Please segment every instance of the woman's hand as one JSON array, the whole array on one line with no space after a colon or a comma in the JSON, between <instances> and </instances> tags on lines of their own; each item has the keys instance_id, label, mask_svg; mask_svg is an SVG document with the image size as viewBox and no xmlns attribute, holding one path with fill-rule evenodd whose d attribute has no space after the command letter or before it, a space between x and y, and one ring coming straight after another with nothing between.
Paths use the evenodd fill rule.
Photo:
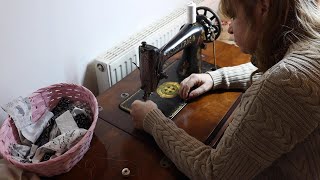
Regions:
<instances>
[{"instance_id":1,"label":"woman's hand","mask_svg":"<svg viewBox=\"0 0 320 180\"><path fill-rule=\"evenodd\" d=\"M149 100L148 100L145 102L138 100L136 100L132 103L131 108L131 112L130 112L132 119L134 123L135 128L143 130L143 121L148 112L149 112L152 110L157 108L157 105L153 102Z\"/></svg>"},{"instance_id":2,"label":"woman's hand","mask_svg":"<svg viewBox=\"0 0 320 180\"><path fill-rule=\"evenodd\" d=\"M180 88L179 93L181 98L184 99L190 99L198 96L212 89L213 83L213 81L210 75L205 73L201 74L192 74L188 77L183 80L180 84ZM198 87L190 92L191 88L195 86L197 86Z\"/></svg>"}]
</instances>

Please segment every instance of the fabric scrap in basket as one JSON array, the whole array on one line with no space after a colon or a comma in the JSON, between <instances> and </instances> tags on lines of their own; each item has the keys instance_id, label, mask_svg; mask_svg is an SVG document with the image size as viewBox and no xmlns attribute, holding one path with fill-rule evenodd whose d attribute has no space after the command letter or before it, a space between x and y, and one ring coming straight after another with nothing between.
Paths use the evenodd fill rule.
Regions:
<instances>
[{"instance_id":1,"label":"fabric scrap in basket","mask_svg":"<svg viewBox=\"0 0 320 180\"><path fill-rule=\"evenodd\" d=\"M33 144L32 145L31 147L29 146L17 144L14 143L9 145L9 153L11 154L12 158L16 160L17 161L25 163L32 163L32 157L33 157L35 153L38 148L39 147Z\"/></svg>"},{"instance_id":2,"label":"fabric scrap in basket","mask_svg":"<svg viewBox=\"0 0 320 180\"><path fill-rule=\"evenodd\" d=\"M32 113L31 106L29 98L25 98L19 97L18 98L7 104L2 108L10 115L14 122L19 132L19 134L21 142L25 142L25 143L31 145L25 141L24 140L24 138L31 142L31 143L35 143L45 128L49 120L53 117L53 113L47 110L46 111L38 121L34 122L32 120Z\"/></svg>"},{"instance_id":3,"label":"fabric scrap in basket","mask_svg":"<svg viewBox=\"0 0 320 180\"><path fill-rule=\"evenodd\" d=\"M66 98L62 98L57 105L52 111L46 110L42 117L36 121L32 121L32 107L29 98L24 98L20 97L4 106L4 110L10 115L15 124L19 133L21 144L14 143L9 145L8 150L14 160L25 163L35 163L49 160L63 154L77 143L84 136L91 124L90 115L90 111L86 112L86 108L84 104L79 104L79 102L74 103Z\"/></svg>"},{"instance_id":4,"label":"fabric scrap in basket","mask_svg":"<svg viewBox=\"0 0 320 180\"><path fill-rule=\"evenodd\" d=\"M79 129L78 126L75 121L70 111L68 110L65 112L57 118L55 120L58 127L61 133L67 133L67 132L75 129Z\"/></svg>"},{"instance_id":5,"label":"fabric scrap in basket","mask_svg":"<svg viewBox=\"0 0 320 180\"><path fill-rule=\"evenodd\" d=\"M77 129L64 133L55 138L51 141L47 143L41 147L38 148L32 160L33 163L36 163L41 161L43 157L46 153L50 153L55 152L54 157L59 156L65 152L78 142L85 134L88 131L85 129Z\"/></svg>"},{"instance_id":6,"label":"fabric scrap in basket","mask_svg":"<svg viewBox=\"0 0 320 180\"><path fill-rule=\"evenodd\" d=\"M22 129L32 124L33 123L32 118L31 106L29 98L23 98L21 96L6 104L2 107L4 111L6 111L11 117L14 121L16 125L17 128Z\"/></svg>"}]
</instances>

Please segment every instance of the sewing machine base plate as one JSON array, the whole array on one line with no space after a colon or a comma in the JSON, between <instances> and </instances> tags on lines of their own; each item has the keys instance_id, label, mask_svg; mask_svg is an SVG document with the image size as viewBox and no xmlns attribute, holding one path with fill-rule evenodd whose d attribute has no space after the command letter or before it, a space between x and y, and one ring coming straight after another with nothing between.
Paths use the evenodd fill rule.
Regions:
<instances>
[{"instance_id":1,"label":"sewing machine base plate","mask_svg":"<svg viewBox=\"0 0 320 180\"><path fill-rule=\"evenodd\" d=\"M186 101L180 98L179 94L178 96L179 85L183 78L178 77L176 70L179 63L178 61L174 61L174 62L166 67L165 71L169 77L167 79L163 79L159 82L159 86L156 92L151 95L149 99L156 103L158 107L163 113L167 117L171 119L185 106L188 105ZM144 92L140 89L121 103L120 103L119 107L126 112L130 112L131 108L131 104L136 100L142 100ZM202 63L202 72L206 72L215 68L215 66L204 61Z\"/></svg>"}]
</instances>

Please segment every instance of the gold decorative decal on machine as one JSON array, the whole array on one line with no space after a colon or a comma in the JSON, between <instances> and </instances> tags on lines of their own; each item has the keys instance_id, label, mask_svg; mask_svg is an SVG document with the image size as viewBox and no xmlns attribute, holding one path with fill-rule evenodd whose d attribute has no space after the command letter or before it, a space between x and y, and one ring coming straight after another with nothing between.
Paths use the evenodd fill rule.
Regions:
<instances>
[{"instance_id":1,"label":"gold decorative decal on machine","mask_svg":"<svg viewBox=\"0 0 320 180\"><path fill-rule=\"evenodd\" d=\"M179 83L175 82L166 82L162 84L157 88L157 91L158 95L162 98L173 98L177 96L179 91L180 87Z\"/></svg>"}]
</instances>

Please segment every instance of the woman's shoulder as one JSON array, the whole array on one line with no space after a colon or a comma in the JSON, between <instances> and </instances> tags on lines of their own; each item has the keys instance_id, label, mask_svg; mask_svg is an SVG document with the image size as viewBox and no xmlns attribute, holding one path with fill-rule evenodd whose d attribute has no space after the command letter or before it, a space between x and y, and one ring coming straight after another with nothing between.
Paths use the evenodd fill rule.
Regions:
<instances>
[{"instance_id":1,"label":"woman's shoulder","mask_svg":"<svg viewBox=\"0 0 320 180\"><path fill-rule=\"evenodd\" d=\"M306 40L297 42L291 45L288 50L284 58L284 59L289 58L295 57L296 58L302 58L304 57L312 59L318 59L319 61L320 55L320 39L315 39L317 40Z\"/></svg>"},{"instance_id":2,"label":"woman's shoulder","mask_svg":"<svg viewBox=\"0 0 320 180\"><path fill-rule=\"evenodd\" d=\"M269 81L278 84L295 84L299 85L303 81L308 80L313 81L311 80L317 81L320 77L320 42L314 42L310 41L308 42L300 42L293 45L289 49L287 53L283 59L264 73L264 77L266 81Z\"/></svg>"},{"instance_id":3,"label":"woman's shoulder","mask_svg":"<svg viewBox=\"0 0 320 180\"><path fill-rule=\"evenodd\" d=\"M308 97L319 98L317 94L320 94L320 41L318 42L300 42L295 44L291 46L284 58L265 72L258 80L254 81L252 85L248 88L246 92L246 96L251 97L260 97L264 95L272 93L275 94L281 94L285 96Z\"/></svg>"},{"instance_id":4,"label":"woman's shoulder","mask_svg":"<svg viewBox=\"0 0 320 180\"><path fill-rule=\"evenodd\" d=\"M271 91L275 93L280 92L284 92L289 95L296 94L303 94L312 92L317 91L320 95L320 42L300 42L293 45L288 51L284 58L265 72L259 79L253 83L249 90L255 93L265 91Z\"/></svg>"},{"instance_id":5,"label":"woman's shoulder","mask_svg":"<svg viewBox=\"0 0 320 180\"><path fill-rule=\"evenodd\" d=\"M293 99L296 105L299 106L304 107L310 110L313 109L320 113L319 107L320 103L319 99L320 89L320 53L316 54L312 51L316 50L310 49L305 48L300 50L296 49L287 54L282 60L265 72L257 83L253 83L249 90L248 94L255 94L259 97L266 99L270 98L270 96L276 96L286 102L289 99Z\"/></svg>"}]
</instances>

